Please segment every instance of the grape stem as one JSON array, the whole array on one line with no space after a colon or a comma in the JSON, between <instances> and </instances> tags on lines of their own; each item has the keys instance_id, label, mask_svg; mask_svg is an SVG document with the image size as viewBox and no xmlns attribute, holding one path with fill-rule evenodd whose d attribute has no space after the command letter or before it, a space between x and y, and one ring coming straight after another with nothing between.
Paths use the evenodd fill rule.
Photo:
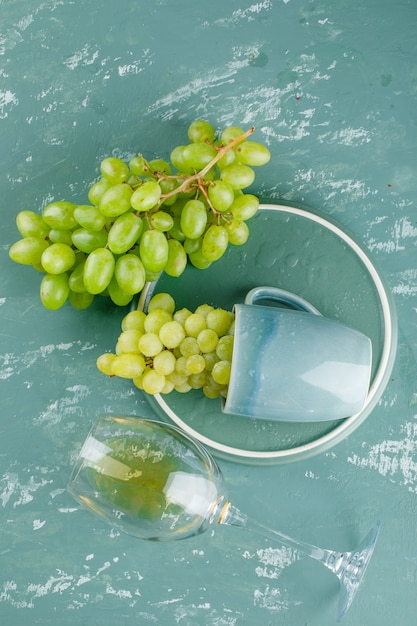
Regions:
<instances>
[{"instance_id":1,"label":"grape stem","mask_svg":"<svg viewBox=\"0 0 417 626\"><path fill-rule=\"evenodd\" d=\"M203 190L203 181L204 177L209 171L227 152L246 139L255 131L255 127L251 127L250 129L226 145L219 149L218 153L216 155L201 171L197 172L184 180L184 181L180 186L165 194L161 195L161 201L165 200L179 193L188 191L191 185L195 182L200 189Z\"/></svg>"}]
</instances>

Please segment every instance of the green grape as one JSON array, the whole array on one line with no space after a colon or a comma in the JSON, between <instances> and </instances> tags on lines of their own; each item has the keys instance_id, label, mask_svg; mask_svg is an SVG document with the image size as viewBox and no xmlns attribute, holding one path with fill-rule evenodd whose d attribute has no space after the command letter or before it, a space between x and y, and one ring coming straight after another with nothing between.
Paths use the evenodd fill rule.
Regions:
<instances>
[{"instance_id":1,"label":"green grape","mask_svg":"<svg viewBox=\"0 0 417 626\"><path fill-rule=\"evenodd\" d=\"M105 191L100 200L99 204L99 208L103 215L107 217L117 217L130 209L131 205L131 197L133 192L130 186L121 182L120 184L115 184Z\"/></svg>"},{"instance_id":2,"label":"green grape","mask_svg":"<svg viewBox=\"0 0 417 626\"><path fill-rule=\"evenodd\" d=\"M202 304L197 307L194 312L201 315L205 318L207 317L207 316L210 311L214 310L214 308L212 305L206 304Z\"/></svg>"},{"instance_id":3,"label":"green grape","mask_svg":"<svg viewBox=\"0 0 417 626\"><path fill-rule=\"evenodd\" d=\"M162 159L154 159L148 162L150 173L154 175L157 174L163 174L169 176L172 172L170 164L166 160Z\"/></svg>"},{"instance_id":4,"label":"green grape","mask_svg":"<svg viewBox=\"0 0 417 626\"><path fill-rule=\"evenodd\" d=\"M214 388L208 384L205 384L203 388L203 392L206 397L210 399L214 399L218 398L220 394L220 390Z\"/></svg>"},{"instance_id":5,"label":"green grape","mask_svg":"<svg viewBox=\"0 0 417 626\"><path fill-rule=\"evenodd\" d=\"M109 181L104 178L102 178L91 186L88 192L88 199L91 204L97 207L98 206L103 195L112 185Z\"/></svg>"},{"instance_id":6,"label":"green grape","mask_svg":"<svg viewBox=\"0 0 417 626\"><path fill-rule=\"evenodd\" d=\"M182 159L186 169L185 170L186 173L195 171L198 172L208 165L214 158L218 154L215 148L209 144L202 142L197 143L194 143L184 146L182 153Z\"/></svg>"},{"instance_id":7,"label":"green grape","mask_svg":"<svg viewBox=\"0 0 417 626\"><path fill-rule=\"evenodd\" d=\"M234 337L231 335L225 335L220 338L216 347L216 353L220 360L232 362L232 359L234 341Z\"/></svg>"},{"instance_id":8,"label":"green grape","mask_svg":"<svg viewBox=\"0 0 417 626\"><path fill-rule=\"evenodd\" d=\"M46 248L41 257L41 264L45 271L50 274L60 274L72 268L75 262L75 253L73 249L66 244L59 243L55 243Z\"/></svg>"},{"instance_id":9,"label":"green grape","mask_svg":"<svg viewBox=\"0 0 417 626\"><path fill-rule=\"evenodd\" d=\"M240 245L245 244L249 237L249 229L247 225L244 221L233 219L226 223L225 226L228 236L228 240L230 244L235 245Z\"/></svg>"},{"instance_id":10,"label":"green grape","mask_svg":"<svg viewBox=\"0 0 417 626\"><path fill-rule=\"evenodd\" d=\"M105 290L108 286L113 276L115 265L115 260L113 255L107 248L97 248L88 256L85 262L83 277L87 291L95 295Z\"/></svg>"},{"instance_id":11,"label":"green grape","mask_svg":"<svg viewBox=\"0 0 417 626\"><path fill-rule=\"evenodd\" d=\"M213 143L215 136L215 131L211 124L204 120L197 120L192 122L188 129L187 133L189 140L193 143L197 143L206 142Z\"/></svg>"},{"instance_id":12,"label":"green grape","mask_svg":"<svg viewBox=\"0 0 417 626\"><path fill-rule=\"evenodd\" d=\"M145 270L146 282L154 282L158 280L161 274L161 272L150 272L149 270Z\"/></svg>"},{"instance_id":13,"label":"green grape","mask_svg":"<svg viewBox=\"0 0 417 626\"><path fill-rule=\"evenodd\" d=\"M133 247L133 246L140 237L143 227L143 222L141 218L132 212L128 211L117 218L109 230L107 244L110 250L116 255L123 254Z\"/></svg>"},{"instance_id":14,"label":"green grape","mask_svg":"<svg viewBox=\"0 0 417 626\"><path fill-rule=\"evenodd\" d=\"M187 263L187 255L181 243L175 239L168 239L168 259L166 265L164 269L165 273L171 276L175 277L179 277L184 271L186 267Z\"/></svg>"},{"instance_id":15,"label":"green grape","mask_svg":"<svg viewBox=\"0 0 417 626\"><path fill-rule=\"evenodd\" d=\"M118 283L115 275L114 274L106 290L108 295L114 304L118 306L125 306L131 302L133 298L132 294L125 291Z\"/></svg>"},{"instance_id":16,"label":"green grape","mask_svg":"<svg viewBox=\"0 0 417 626\"><path fill-rule=\"evenodd\" d=\"M219 359L215 351L211 352L209 352L204 354L205 364L206 362L206 366L205 368L207 372L211 372L213 368L215 363L216 363L220 360Z\"/></svg>"},{"instance_id":17,"label":"green grape","mask_svg":"<svg viewBox=\"0 0 417 626\"><path fill-rule=\"evenodd\" d=\"M146 318L146 314L142 311L138 310L131 311L123 318L121 326L123 331L130 330L137 330L142 332L143 335L144 329L144 323Z\"/></svg>"},{"instance_id":18,"label":"green grape","mask_svg":"<svg viewBox=\"0 0 417 626\"><path fill-rule=\"evenodd\" d=\"M140 352L147 357L154 357L160 352L164 349L164 347L159 337L156 333L145 333L139 340L139 348Z\"/></svg>"},{"instance_id":19,"label":"green grape","mask_svg":"<svg viewBox=\"0 0 417 626\"><path fill-rule=\"evenodd\" d=\"M49 243L43 239L36 237L27 237L14 243L9 249L9 256L11 260L17 263L27 265L36 265L40 264L43 252L49 247Z\"/></svg>"},{"instance_id":20,"label":"green grape","mask_svg":"<svg viewBox=\"0 0 417 626\"><path fill-rule=\"evenodd\" d=\"M181 229L187 239L197 239L204 233L207 223L207 211L205 205L199 200L190 200L184 205L181 215L180 223Z\"/></svg>"},{"instance_id":21,"label":"green grape","mask_svg":"<svg viewBox=\"0 0 417 626\"><path fill-rule=\"evenodd\" d=\"M106 246L108 239L108 234L105 230L97 231L93 231L82 228L75 229L72 234L72 243L77 249L87 254L92 252L98 248L103 248Z\"/></svg>"},{"instance_id":22,"label":"green grape","mask_svg":"<svg viewBox=\"0 0 417 626\"><path fill-rule=\"evenodd\" d=\"M228 236L226 228L223 226L214 224L208 228L203 238L201 251L205 258L210 262L218 260L223 255L227 248L228 242Z\"/></svg>"},{"instance_id":23,"label":"green grape","mask_svg":"<svg viewBox=\"0 0 417 626\"><path fill-rule=\"evenodd\" d=\"M184 242L186 239L185 235L182 230L181 227L181 216L179 215L174 215L173 220L173 225L169 232L170 237L180 242Z\"/></svg>"},{"instance_id":24,"label":"green grape","mask_svg":"<svg viewBox=\"0 0 417 626\"><path fill-rule=\"evenodd\" d=\"M18 230L22 237L26 238L29 237L35 237L41 239L48 237L49 232L49 228L40 215L30 210L23 210L18 213L16 217L16 225Z\"/></svg>"},{"instance_id":25,"label":"green grape","mask_svg":"<svg viewBox=\"0 0 417 626\"><path fill-rule=\"evenodd\" d=\"M75 292L70 289L68 300L72 307L78 310L84 310L90 307L94 300L94 295L87 292L81 293Z\"/></svg>"},{"instance_id":26,"label":"green grape","mask_svg":"<svg viewBox=\"0 0 417 626\"><path fill-rule=\"evenodd\" d=\"M172 315L174 314L175 310L175 302L173 298L170 294L162 292L164 293L160 293L153 295L148 304L148 313L156 309L163 309Z\"/></svg>"},{"instance_id":27,"label":"green grape","mask_svg":"<svg viewBox=\"0 0 417 626\"><path fill-rule=\"evenodd\" d=\"M165 385L165 376L162 375L153 370L149 370L143 375L142 382L142 386L144 391L149 394L153 395L161 393L161 392Z\"/></svg>"},{"instance_id":28,"label":"green grape","mask_svg":"<svg viewBox=\"0 0 417 626\"><path fill-rule=\"evenodd\" d=\"M102 213L97 206L87 205L78 205L74 210L74 217L78 224L82 227L92 231L99 231L105 226L106 222L106 217Z\"/></svg>"},{"instance_id":29,"label":"green grape","mask_svg":"<svg viewBox=\"0 0 417 626\"><path fill-rule=\"evenodd\" d=\"M221 140L224 145L226 145L231 142L240 137L244 134L244 131L239 127L235 126L232 126L225 128L221 134Z\"/></svg>"},{"instance_id":30,"label":"green grape","mask_svg":"<svg viewBox=\"0 0 417 626\"><path fill-rule=\"evenodd\" d=\"M197 338L200 332L207 327L206 320L203 316L195 313L193 313L186 318L184 325L185 330L188 336Z\"/></svg>"},{"instance_id":31,"label":"green grape","mask_svg":"<svg viewBox=\"0 0 417 626\"><path fill-rule=\"evenodd\" d=\"M55 228L65 230L69 229L70 230L77 226L77 223L73 215L76 205L70 202L62 201L57 201L49 204L42 210L42 218L45 223L52 228Z\"/></svg>"},{"instance_id":32,"label":"green grape","mask_svg":"<svg viewBox=\"0 0 417 626\"><path fill-rule=\"evenodd\" d=\"M87 292L84 282L83 273L84 275L85 258L82 262L78 263L72 271L70 275L68 280L71 291L78 293L83 293Z\"/></svg>"},{"instance_id":33,"label":"green grape","mask_svg":"<svg viewBox=\"0 0 417 626\"><path fill-rule=\"evenodd\" d=\"M224 168L221 172L221 179L226 182L230 184L232 188L237 189L243 189L249 186L254 182L255 176L255 172L251 168L246 165L234 163Z\"/></svg>"},{"instance_id":34,"label":"green grape","mask_svg":"<svg viewBox=\"0 0 417 626\"><path fill-rule=\"evenodd\" d=\"M173 318L174 320L179 322L183 327L186 319L192 314L190 310L185 307L181 309L174 312Z\"/></svg>"},{"instance_id":35,"label":"green grape","mask_svg":"<svg viewBox=\"0 0 417 626\"><path fill-rule=\"evenodd\" d=\"M176 362L176 358L170 350L163 350L153 358L153 368L159 375L167 376L172 373L175 369Z\"/></svg>"},{"instance_id":36,"label":"green grape","mask_svg":"<svg viewBox=\"0 0 417 626\"><path fill-rule=\"evenodd\" d=\"M129 168L132 173L137 176L146 176L149 172L148 164L142 155L139 155L132 158L129 162Z\"/></svg>"},{"instance_id":37,"label":"green grape","mask_svg":"<svg viewBox=\"0 0 417 626\"><path fill-rule=\"evenodd\" d=\"M202 243L202 237L199 237L195 239L191 239L187 238L184 242L183 245L185 252L189 255L198 251L201 251Z\"/></svg>"},{"instance_id":38,"label":"green grape","mask_svg":"<svg viewBox=\"0 0 417 626\"><path fill-rule=\"evenodd\" d=\"M149 221L151 227L162 232L170 231L174 223L172 216L164 211L156 211L150 216Z\"/></svg>"},{"instance_id":39,"label":"green grape","mask_svg":"<svg viewBox=\"0 0 417 626\"><path fill-rule=\"evenodd\" d=\"M177 194L173 193L180 185L180 181L176 179L172 178L167 178L165 179L163 178L158 180L161 191L161 202L166 206L173 206L176 202L178 198ZM167 195L172 194L167 198L162 197Z\"/></svg>"},{"instance_id":40,"label":"green grape","mask_svg":"<svg viewBox=\"0 0 417 626\"><path fill-rule=\"evenodd\" d=\"M191 374L188 378L188 383L192 389L199 389L203 388L207 381L207 373L204 369L203 371L197 374Z\"/></svg>"},{"instance_id":41,"label":"green grape","mask_svg":"<svg viewBox=\"0 0 417 626\"><path fill-rule=\"evenodd\" d=\"M200 347L195 337L187 336L180 342L179 348L181 356L189 357L190 356L195 355L200 353Z\"/></svg>"},{"instance_id":42,"label":"green grape","mask_svg":"<svg viewBox=\"0 0 417 626\"><path fill-rule=\"evenodd\" d=\"M191 390L191 386L188 383L188 376L187 378L187 382L182 385L175 385L174 388L177 393L187 393Z\"/></svg>"},{"instance_id":43,"label":"green grape","mask_svg":"<svg viewBox=\"0 0 417 626\"><path fill-rule=\"evenodd\" d=\"M158 334L162 326L166 323L172 321L172 316L168 311L164 309L154 308L150 313L149 311L145 321L145 332L152 332Z\"/></svg>"},{"instance_id":44,"label":"green grape","mask_svg":"<svg viewBox=\"0 0 417 626\"><path fill-rule=\"evenodd\" d=\"M259 205L259 201L257 197L251 194L244 194L235 199L233 203L230 208L230 211L235 219L246 221L255 215L258 209Z\"/></svg>"},{"instance_id":45,"label":"green grape","mask_svg":"<svg viewBox=\"0 0 417 626\"><path fill-rule=\"evenodd\" d=\"M136 329L124 330L119 336L117 342L119 346L122 353L139 353L139 340L144 333L141 331Z\"/></svg>"},{"instance_id":46,"label":"green grape","mask_svg":"<svg viewBox=\"0 0 417 626\"><path fill-rule=\"evenodd\" d=\"M188 375L183 375L181 374L176 370L167 376L168 380L172 382L175 386L175 388L180 387L182 387L186 385L188 380Z\"/></svg>"},{"instance_id":47,"label":"green grape","mask_svg":"<svg viewBox=\"0 0 417 626\"><path fill-rule=\"evenodd\" d=\"M112 362L116 359L116 355L112 353L104 353L98 357L96 361L96 365L99 371L105 375L112 376Z\"/></svg>"},{"instance_id":48,"label":"green grape","mask_svg":"<svg viewBox=\"0 0 417 626\"><path fill-rule=\"evenodd\" d=\"M201 247L195 251L189 253L188 257L192 265L198 269L206 269L211 265L212 261L208 260L202 252Z\"/></svg>"},{"instance_id":49,"label":"green grape","mask_svg":"<svg viewBox=\"0 0 417 626\"><path fill-rule=\"evenodd\" d=\"M119 184L127 181L130 175L129 167L120 159L115 157L108 157L103 159L100 165L100 169L102 176L112 184Z\"/></svg>"},{"instance_id":50,"label":"green grape","mask_svg":"<svg viewBox=\"0 0 417 626\"><path fill-rule=\"evenodd\" d=\"M139 249L141 259L145 269L151 272L159 272L164 269L168 260L168 254L169 252L167 239L162 232L155 230L149 230L144 232L140 240Z\"/></svg>"},{"instance_id":51,"label":"green grape","mask_svg":"<svg viewBox=\"0 0 417 626\"><path fill-rule=\"evenodd\" d=\"M268 163L271 157L270 151L263 145L259 143L251 141L245 141L234 148L238 161L249 166L260 166Z\"/></svg>"},{"instance_id":52,"label":"green grape","mask_svg":"<svg viewBox=\"0 0 417 626\"><path fill-rule=\"evenodd\" d=\"M49 310L56 310L62 307L68 299L69 293L68 277L66 273L61 274L46 274L41 281L40 290L40 296L42 304Z\"/></svg>"},{"instance_id":53,"label":"green grape","mask_svg":"<svg viewBox=\"0 0 417 626\"><path fill-rule=\"evenodd\" d=\"M111 375L126 378L134 378L141 375L146 366L144 357L141 354L135 353L118 354L111 364Z\"/></svg>"},{"instance_id":54,"label":"green grape","mask_svg":"<svg viewBox=\"0 0 417 626\"><path fill-rule=\"evenodd\" d=\"M183 172L185 171L186 167L184 161L184 152L185 146L176 146L172 151L170 155L170 160L173 165L178 171Z\"/></svg>"},{"instance_id":55,"label":"green grape","mask_svg":"<svg viewBox=\"0 0 417 626\"><path fill-rule=\"evenodd\" d=\"M167 394L174 390L174 385L171 381L166 378L165 381L164 387L162 389L160 393L163 394Z\"/></svg>"},{"instance_id":56,"label":"green grape","mask_svg":"<svg viewBox=\"0 0 417 626\"><path fill-rule=\"evenodd\" d=\"M55 229L53 228L49 230L49 241L52 243L63 243L72 246L72 230L67 230Z\"/></svg>"},{"instance_id":57,"label":"green grape","mask_svg":"<svg viewBox=\"0 0 417 626\"><path fill-rule=\"evenodd\" d=\"M133 295L139 293L143 288L146 282L145 269L140 259L135 254L125 254L117 259L114 270L114 275L119 286L125 293Z\"/></svg>"},{"instance_id":58,"label":"green grape","mask_svg":"<svg viewBox=\"0 0 417 626\"><path fill-rule=\"evenodd\" d=\"M219 337L215 330L209 328L205 328L199 332L197 338L197 342L200 349L202 353L208 353L213 352L216 348L219 341Z\"/></svg>"},{"instance_id":59,"label":"green grape","mask_svg":"<svg viewBox=\"0 0 417 626\"><path fill-rule=\"evenodd\" d=\"M235 199L233 189L231 185L221 180L216 180L211 183L208 188L208 196L211 203L216 210L223 213L229 210Z\"/></svg>"},{"instance_id":60,"label":"green grape","mask_svg":"<svg viewBox=\"0 0 417 626\"><path fill-rule=\"evenodd\" d=\"M147 211L155 207L159 203L161 196L161 189L157 181L146 181L135 190L130 198L131 206L137 211Z\"/></svg>"},{"instance_id":61,"label":"green grape","mask_svg":"<svg viewBox=\"0 0 417 626\"><path fill-rule=\"evenodd\" d=\"M234 316L230 312L225 310L221 308L217 308L210 312L209 312L206 318L207 328L211 329L215 331L219 337L225 335L230 327L232 320Z\"/></svg>"},{"instance_id":62,"label":"green grape","mask_svg":"<svg viewBox=\"0 0 417 626\"><path fill-rule=\"evenodd\" d=\"M198 374L204 371L205 367L205 360L202 355L198 354L190 356L186 358L186 367L188 371L192 374Z\"/></svg>"},{"instance_id":63,"label":"green grape","mask_svg":"<svg viewBox=\"0 0 417 626\"><path fill-rule=\"evenodd\" d=\"M187 363L187 359L186 357L180 356L176 361L175 371L181 376L185 377L189 378L188 377L191 373L188 369L186 363Z\"/></svg>"},{"instance_id":64,"label":"green grape","mask_svg":"<svg viewBox=\"0 0 417 626\"><path fill-rule=\"evenodd\" d=\"M185 331L183 326L178 322L174 320L166 322L162 325L159 331L159 337L165 347L171 349L175 348L179 346L185 337Z\"/></svg>"}]
</instances>

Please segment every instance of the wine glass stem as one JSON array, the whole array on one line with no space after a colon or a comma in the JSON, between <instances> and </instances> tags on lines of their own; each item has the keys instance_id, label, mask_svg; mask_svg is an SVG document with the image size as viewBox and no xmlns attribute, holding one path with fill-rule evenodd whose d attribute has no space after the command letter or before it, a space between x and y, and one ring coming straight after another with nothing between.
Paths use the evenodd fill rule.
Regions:
<instances>
[{"instance_id":1,"label":"wine glass stem","mask_svg":"<svg viewBox=\"0 0 417 626\"><path fill-rule=\"evenodd\" d=\"M245 528L262 536L278 541L283 545L292 548L301 553L320 562L340 578L349 560L350 552L337 552L312 545L295 539L279 531L273 530L251 519L245 514L241 512L238 508L227 502L220 513L217 523Z\"/></svg>"}]
</instances>

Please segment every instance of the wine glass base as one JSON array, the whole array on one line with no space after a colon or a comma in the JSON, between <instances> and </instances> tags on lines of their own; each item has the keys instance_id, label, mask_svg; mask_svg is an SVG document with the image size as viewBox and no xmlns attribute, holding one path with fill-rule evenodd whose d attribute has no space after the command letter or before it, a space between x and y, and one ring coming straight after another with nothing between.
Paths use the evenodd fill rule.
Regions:
<instances>
[{"instance_id":1,"label":"wine glass base","mask_svg":"<svg viewBox=\"0 0 417 626\"><path fill-rule=\"evenodd\" d=\"M350 607L357 592L373 554L380 530L381 524L379 520L354 552L350 553L348 561L343 571L339 573L340 583L340 592L337 613L337 622L340 622Z\"/></svg>"}]
</instances>

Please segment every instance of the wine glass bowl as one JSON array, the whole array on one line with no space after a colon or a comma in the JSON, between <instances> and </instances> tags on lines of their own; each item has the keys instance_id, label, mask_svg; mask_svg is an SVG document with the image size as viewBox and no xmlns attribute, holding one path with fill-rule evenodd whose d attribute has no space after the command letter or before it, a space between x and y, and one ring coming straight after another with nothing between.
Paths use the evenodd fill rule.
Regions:
<instances>
[{"instance_id":1,"label":"wine glass bowl","mask_svg":"<svg viewBox=\"0 0 417 626\"><path fill-rule=\"evenodd\" d=\"M295 549L301 554L319 561L338 577L341 586L337 616L339 622L350 606L361 582L372 555L378 537L380 524L376 524L356 550L349 552L340 552L322 548L300 541L251 519L230 502L220 468L207 450L199 443L174 426L164 422L136 417L110 416L100 417L88 435L77 458L68 485L68 491L82 506L104 518L115 527L131 535L145 540L162 541L180 540L200 534L215 524L241 527Z\"/></svg>"}]
</instances>

